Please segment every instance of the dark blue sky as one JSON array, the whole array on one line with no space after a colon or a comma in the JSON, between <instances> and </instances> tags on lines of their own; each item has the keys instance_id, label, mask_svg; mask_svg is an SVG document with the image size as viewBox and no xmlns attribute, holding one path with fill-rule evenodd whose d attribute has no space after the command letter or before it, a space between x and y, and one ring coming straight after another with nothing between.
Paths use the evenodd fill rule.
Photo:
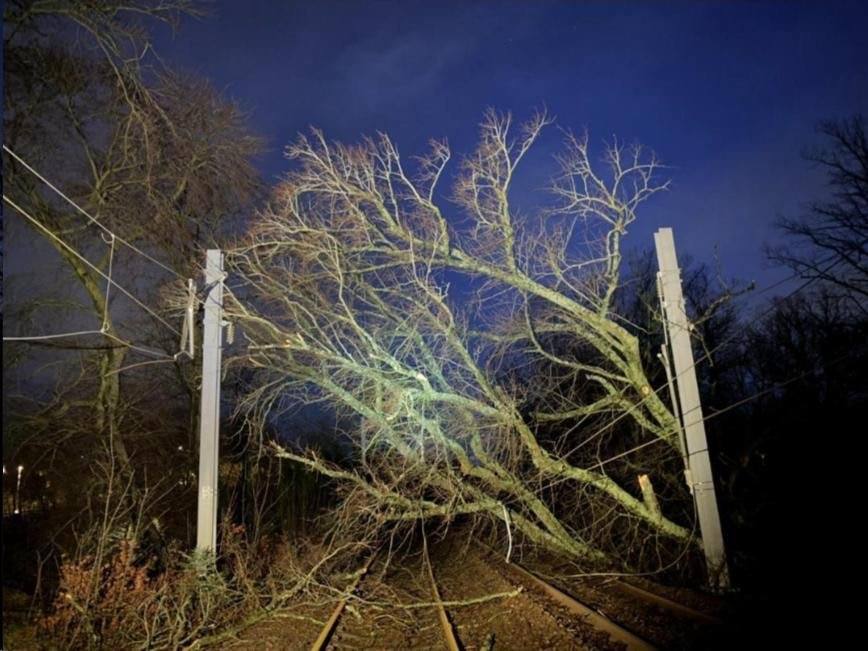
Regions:
<instances>
[{"instance_id":1,"label":"dark blue sky","mask_svg":"<svg viewBox=\"0 0 868 651\"><path fill-rule=\"evenodd\" d=\"M670 169L673 186L667 195L656 198L629 234L633 246L652 247L652 231L662 225L673 225L680 251L711 262L717 246L724 273L766 284L788 273L765 268L761 247L776 236L771 224L778 214L798 215L806 201L823 196L823 177L799 157L804 147L817 141L812 128L818 120L868 112L868 2L493 2L371 2L234 0L214 3L209 18L185 21L175 38L159 38L157 50L171 63L202 74L251 112L253 127L268 139L270 150L260 162L267 179L275 179L288 167L282 148L309 124L321 127L330 138L351 141L380 129L391 135L405 156L422 152L429 137L447 137L455 152L471 149L483 110L489 105L524 117L544 103L561 125L579 130L587 126L595 142L617 134L620 140L637 140L653 148ZM519 193L542 185L548 157L561 139L553 128L528 166Z\"/></svg>"}]
</instances>

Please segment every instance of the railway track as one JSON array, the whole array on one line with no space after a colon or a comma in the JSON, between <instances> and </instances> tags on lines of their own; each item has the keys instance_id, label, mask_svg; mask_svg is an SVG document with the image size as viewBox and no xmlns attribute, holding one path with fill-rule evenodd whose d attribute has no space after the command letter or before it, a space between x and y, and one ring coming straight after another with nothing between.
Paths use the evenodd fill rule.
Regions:
<instances>
[{"instance_id":1,"label":"railway track","mask_svg":"<svg viewBox=\"0 0 868 651\"><path fill-rule=\"evenodd\" d=\"M718 620L711 615L634 584L618 581L573 589L553 584L538 574L515 563L508 564L487 550L440 544L429 563L421 556L415 562L393 561L385 571L376 570L376 563L369 563L348 591L355 599L343 599L334 608L310 651L354 649L439 649L475 651L502 649L626 649L630 651L647 651L657 648L689 648L689 643L658 634L663 620L666 630L690 620L697 626L712 627ZM383 606L391 596L404 605L391 611ZM625 622L610 613L639 613ZM389 585L400 585L400 596L382 588ZM647 621L656 622L655 626L642 626ZM620 602L621 608L612 608L614 602Z\"/></svg>"},{"instance_id":2,"label":"railway track","mask_svg":"<svg viewBox=\"0 0 868 651\"><path fill-rule=\"evenodd\" d=\"M365 567L365 571L347 591L348 598L344 598L337 604L313 644L309 647L311 651L362 649L417 649L424 650L461 649L456 640L448 638L443 624L449 625L434 582L425 571L423 560L418 554L387 562L382 552Z\"/></svg>"},{"instance_id":3,"label":"railway track","mask_svg":"<svg viewBox=\"0 0 868 651\"><path fill-rule=\"evenodd\" d=\"M326 621L318 636L311 647L311 651L320 651L326 647L330 641L333 635L338 622L346 607L349 596L355 593L361 580L368 572L372 563L376 557L376 553L374 553L360 571L347 590L347 597L341 598L329 617Z\"/></svg>"},{"instance_id":4,"label":"railway track","mask_svg":"<svg viewBox=\"0 0 868 651\"><path fill-rule=\"evenodd\" d=\"M722 603L714 597L681 591L680 595L704 606L689 605L665 594L667 588L646 582L650 587L643 587L626 579L570 578L567 572L547 570L543 573L527 573L547 586L542 590L560 592L604 619L596 622L608 627L607 621L625 632L612 631L613 639L618 639L630 648L641 648L640 640L659 648L673 649L716 648L717 633L721 632L722 618L715 614L721 609ZM528 572L519 566L516 571Z\"/></svg>"}]
</instances>

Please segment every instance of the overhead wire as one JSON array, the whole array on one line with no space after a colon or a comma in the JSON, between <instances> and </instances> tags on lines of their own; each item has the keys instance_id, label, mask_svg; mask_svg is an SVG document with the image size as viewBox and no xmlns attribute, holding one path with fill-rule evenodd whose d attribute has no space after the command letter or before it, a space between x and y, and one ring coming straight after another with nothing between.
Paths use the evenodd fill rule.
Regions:
<instances>
[{"instance_id":1,"label":"overhead wire","mask_svg":"<svg viewBox=\"0 0 868 651\"><path fill-rule=\"evenodd\" d=\"M43 182L93 224L103 230L119 242L171 274L183 280L183 276L173 269L140 249L125 239L117 235L110 229L100 221L93 216L67 195L10 148L4 144L2 149Z\"/></svg>"},{"instance_id":2,"label":"overhead wire","mask_svg":"<svg viewBox=\"0 0 868 651\"><path fill-rule=\"evenodd\" d=\"M666 381L631 406L582 442L582 446L601 435L610 429L622 419L626 417L641 407L653 396L658 394L670 384ZM690 365L678 373L673 375L672 379L676 380L694 369L700 364L710 359L713 354L742 334L738 329L731 335L703 354ZM816 281L819 277L812 277L787 294L783 300L791 297ZM764 318L776 307L772 304L753 320L758 321ZM771 287L780 285L784 282L794 278L790 277L784 281L779 281L759 292L769 291ZM701 407L693 407L682 413L682 417L684 417ZM827 270L838 263L836 260Z\"/></svg>"},{"instance_id":3,"label":"overhead wire","mask_svg":"<svg viewBox=\"0 0 868 651\"><path fill-rule=\"evenodd\" d=\"M706 352L691 365L677 374L667 379L666 383L661 385L613 419L599 430L582 441L567 454L572 454L602 434L641 406L654 395L658 394L664 387L668 387L670 382L676 380L708 359L716 352L736 338L740 334L738 331ZM762 288L737 296L735 300L741 300L748 297L752 298L772 290L802 276L798 271L784 278ZM818 277L813 277L786 295L784 300L797 293L818 279ZM760 320L775 308L773 304L754 320ZM836 257L832 254L820 260L817 264L822 265ZM577 423L569 428L567 434L571 433L584 419L580 419ZM663 328L665 344L668 346L668 336L667 329ZM822 271L827 272L841 260L837 260ZM684 415L688 414L696 409L695 407L688 410ZM672 406L677 410L677 404ZM646 332L645 328L639 328Z\"/></svg>"},{"instance_id":4,"label":"overhead wire","mask_svg":"<svg viewBox=\"0 0 868 651\"><path fill-rule=\"evenodd\" d=\"M117 336L109 332L101 330L86 330L82 331L43 335L17 336L3 336L2 341L21 342L33 342L90 335L98 335L106 337L120 344L124 347L134 350L141 353L157 357L165 357L169 359L175 359L161 351L157 351L136 345Z\"/></svg>"},{"instance_id":5,"label":"overhead wire","mask_svg":"<svg viewBox=\"0 0 868 651\"><path fill-rule=\"evenodd\" d=\"M148 349L138 345L133 344L109 332L102 332L103 335L121 344L126 347L141 353L157 357L165 357L171 360L175 360L173 357L162 351L156 351Z\"/></svg>"},{"instance_id":6,"label":"overhead wire","mask_svg":"<svg viewBox=\"0 0 868 651\"><path fill-rule=\"evenodd\" d=\"M177 355L175 356L167 356L167 358L148 361L131 364L108 372L104 375L108 376L116 374L136 368L154 364L173 363L177 361Z\"/></svg>"},{"instance_id":7,"label":"overhead wire","mask_svg":"<svg viewBox=\"0 0 868 651\"><path fill-rule=\"evenodd\" d=\"M35 341L74 337L92 334L105 334L100 330L84 330L86 331L81 331L44 335L22 336L2 336L3 341Z\"/></svg>"},{"instance_id":8,"label":"overhead wire","mask_svg":"<svg viewBox=\"0 0 868 651\"><path fill-rule=\"evenodd\" d=\"M669 385L668 380L623 411L617 416L588 437L572 450L570 454L602 435L623 419L638 409L654 395L658 394ZM740 335L741 331L736 331L697 359L688 367L671 378L676 380L708 359L716 352ZM656 437L587 468L584 470L594 470L623 457L667 439ZM703 417L702 422L735 408L786 384L769 388L713 413ZM816 276L810 278L783 297L783 301L793 296L820 278ZM795 274L758 291L762 293L791 280L800 274ZM757 317L755 321L763 319L776 307L773 303ZM687 410L682 414L682 418L699 409L702 405ZM786 383L794 382L810 372L788 379ZM835 260L825 271L829 270L839 262ZM823 261L829 261L831 256L827 256ZM553 485L561 481L557 481L550 484ZM695 425L695 421L689 424Z\"/></svg>"},{"instance_id":9,"label":"overhead wire","mask_svg":"<svg viewBox=\"0 0 868 651\"><path fill-rule=\"evenodd\" d=\"M710 350L706 352L697 360L672 379L676 379L685 373L692 370L700 364L710 359L713 354L730 343L742 334L742 330L736 329L734 332ZM804 282L781 298L781 300L787 300L820 279L820 276L815 276L805 280ZM751 320L756 323L766 318L777 306L773 301L769 306L758 315ZM761 290L760 293L764 292L791 280L801 275L797 273L792 275L788 278L777 282ZM822 271L826 272L838 264L841 260L836 260ZM682 414L684 417L702 406L696 406L689 409ZM827 257L823 260L828 261L837 256L832 255ZM661 390L662 386L656 390Z\"/></svg>"},{"instance_id":10,"label":"overhead wire","mask_svg":"<svg viewBox=\"0 0 868 651\"><path fill-rule=\"evenodd\" d=\"M112 285L168 328L182 339L182 350L170 359L175 359L188 352L184 350L183 340L187 332L189 315L185 318L184 331L180 332L111 278L111 272L115 241L119 242L151 262L180 279L184 279L181 274L116 234L73 200L7 145L3 143L3 150L44 183L92 223L107 233L111 239L105 242L111 244L108 276L4 194L2 198L20 213L107 280L105 309L101 331L86 331L29 337L4 337L3 341L18 341L37 340L68 337L86 334L104 334L128 347L150 354L154 352L131 344L106 332L109 289ZM668 386L668 381L650 393L601 429L593 438L613 426L618 421L646 402L651 396L660 392L664 387ZM734 338L731 336L707 352L686 369L674 376L673 380L693 369ZM802 275L798 272L760 290L746 295L754 297L786 283ZM793 295L817 279L813 277L788 295ZM833 255L818 262L823 265ZM697 407L683 413L684 417ZM764 317L768 310L758 318Z\"/></svg>"},{"instance_id":11,"label":"overhead wire","mask_svg":"<svg viewBox=\"0 0 868 651\"><path fill-rule=\"evenodd\" d=\"M29 221L64 248L79 259L98 274L104 278L119 291L125 295L137 305L170 330L175 334L180 336L180 332L162 317L119 284L66 242L6 195L3 193L2 198L11 206Z\"/></svg>"},{"instance_id":12,"label":"overhead wire","mask_svg":"<svg viewBox=\"0 0 868 651\"><path fill-rule=\"evenodd\" d=\"M113 281L111 277L114 254L115 242L119 242L134 252L178 278L184 279L179 273L115 233L72 199L8 146L4 144L3 149L26 169L40 180L84 216L93 224L109 235L108 241L101 233L103 241L111 246L109 257L109 264L102 325L99 333L107 334L110 290L112 283L140 306L178 335L176 330L158 315L138 300L129 292ZM181 350L172 357L176 359L185 355L192 359L194 354L193 329L192 325L193 315L188 305L184 323L185 330L189 330L189 339L186 346L184 341L181 342ZM101 275L106 276L96 268L53 233L39 223L4 195L4 199L43 230L76 255ZM194 287L193 281L189 278L187 286ZM125 341L130 348L138 348ZM66 333L55 337L69 336ZM193 299L197 299L194 292ZM148 350L138 347L142 351Z\"/></svg>"},{"instance_id":13,"label":"overhead wire","mask_svg":"<svg viewBox=\"0 0 868 651\"><path fill-rule=\"evenodd\" d=\"M701 418L692 421L686 426L692 426L700 423L704 423L723 414L788 385L815 374L817 370L807 370L775 383L744 398L738 400ZM593 470L618 459L650 446L663 440L659 438L655 438L606 459L592 466L585 468L585 470ZM825 365L826 368L833 366L849 358L853 358L854 350L848 350L847 352L834 358ZM690 455L708 451L708 447L697 450L689 451ZM864 345L857 349L861 352L868 350L868 345Z\"/></svg>"}]
</instances>

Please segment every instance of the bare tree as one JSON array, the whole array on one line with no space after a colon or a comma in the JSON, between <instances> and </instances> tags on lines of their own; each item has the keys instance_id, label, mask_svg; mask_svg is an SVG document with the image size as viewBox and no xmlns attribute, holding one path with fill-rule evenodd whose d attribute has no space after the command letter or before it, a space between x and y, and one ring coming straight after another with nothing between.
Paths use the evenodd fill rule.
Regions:
<instances>
[{"instance_id":1,"label":"bare tree","mask_svg":"<svg viewBox=\"0 0 868 651\"><path fill-rule=\"evenodd\" d=\"M552 189L556 202L536 219L521 219L510 205L509 192L520 163L551 119L541 112L513 132L512 118L489 110L482 122L479 148L461 162L451 195L461 217L448 215L439 188L452 154L445 142L435 142L411 173L386 135L351 146L331 143L318 131L298 139L287 152L297 164L276 191L271 206L258 215L246 239L230 252L232 272L244 281L227 296L227 312L241 323L249 344L245 353L231 361L260 369L257 386L245 397L252 422L261 422L293 403L325 402L355 419L344 433L356 453L356 464L340 466L324 462L314 451L300 452L277 444L277 452L340 481L345 492L337 521L366 535L388 524L468 516L521 531L528 540L578 559L626 558L627 551L663 540L689 542L690 525L673 521L640 495L637 484L621 485L607 472L618 460L595 458L595 442L622 418L638 425L651 454L677 456L676 419L647 380L636 335L615 320L612 307L619 280L622 241L642 202L667 186L655 178L660 164L639 147L606 146L601 171L593 164L587 137L568 134ZM569 441L585 454L569 454L541 443L536 431L542 422L570 427ZM551 375L543 380L502 371L546 359ZM575 354L564 356L548 346L550 332L573 339ZM456 281L476 288L479 299L475 313L465 308ZM573 486L571 510L555 503L554 487ZM527 412L530 396L546 395L545 409ZM582 391L561 391L566 381Z\"/></svg>"},{"instance_id":2,"label":"bare tree","mask_svg":"<svg viewBox=\"0 0 868 651\"><path fill-rule=\"evenodd\" d=\"M826 138L827 144L809 151L805 157L825 170L832 195L829 200L811 203L809 214L801 218L780 220L779 225L795 244L791 246L774 248L769 251L771 259L789 267L807 279L818 279L838 289L864 310L865 300L868 296L868 142L863 116L857 115L849 119L821 122L817 131Z\"/></svg>"},{"instance_id":3,"label":"bare tree","mask_svg":"<svg viewBox=\"0 0 868 651\"><path fill-rule=\"evenodd\" d=\"M250 159L260 142L247 131L242 113L201 81L171 72L153 54L148 28L162 22L174 27L183 15L199 12L189 0L154 2L143 0L92 3L19 0L7 3L4 25L5 66L4 113L5 143L105 227L183 273L191 273L195 249L212 236L221 221L249 201L258 184ZM122 379L120 372L131 351L122 341L141 340L141 328L131 332L118 325L117 310L122 311L120 321L130 321L137 308L121 304L114 311L108 301L117 297L96 270L110 271L113 280L136 287L144 301L153 304L159 284L166 281L164 273L109 239L55 193L16 158L4 154L4 192L43 226L33 230L52 245L91 307L92 321L107 337L98 346L91 340L66 340L72 350L91 349L87 359L96 365L93 391L76 402L80 412L90 414L92 430L110 439L124 471L131 472L125 440L120 436ZM170 350L177 350L177 338L168 331ZM76 252L94 261L89 266Z\"/></svg>"}]
</instances>

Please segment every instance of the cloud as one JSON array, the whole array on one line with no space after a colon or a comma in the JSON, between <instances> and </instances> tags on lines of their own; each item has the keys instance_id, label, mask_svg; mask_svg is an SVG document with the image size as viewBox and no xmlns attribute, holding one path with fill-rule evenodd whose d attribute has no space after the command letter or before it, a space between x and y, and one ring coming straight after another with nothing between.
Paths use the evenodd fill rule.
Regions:
<instances>
[{"instance_id":1,"label":"cloud","mask_svg":"<svg viewBox=\"0 0 868 651\"><path fill-rule=\"evenodd\" d=\"M373 112L385 109L392 111L397 107L413 104L443 85L452 68L459 65L469 57L474 43L458 34L434 36L426 30L413 33L401 34L391 38L370 38L355 46L346 49L332 66L336 73L330 84L332 94L351 102L354 110L362 109Z\"/></svg>"}]
</instances>

